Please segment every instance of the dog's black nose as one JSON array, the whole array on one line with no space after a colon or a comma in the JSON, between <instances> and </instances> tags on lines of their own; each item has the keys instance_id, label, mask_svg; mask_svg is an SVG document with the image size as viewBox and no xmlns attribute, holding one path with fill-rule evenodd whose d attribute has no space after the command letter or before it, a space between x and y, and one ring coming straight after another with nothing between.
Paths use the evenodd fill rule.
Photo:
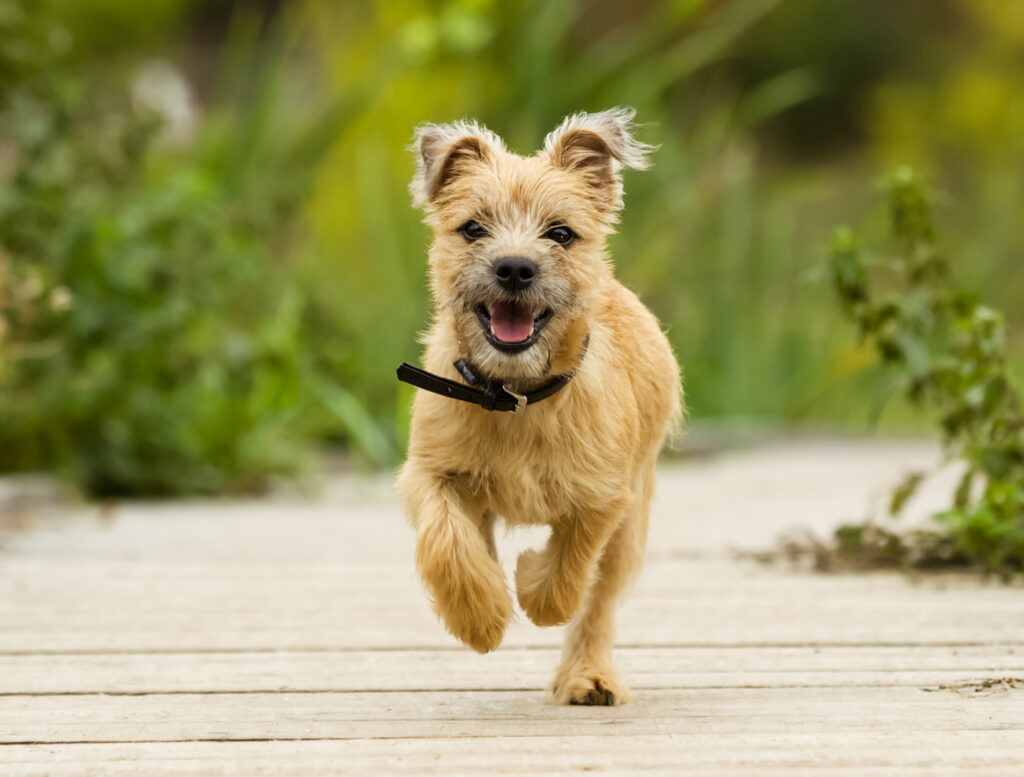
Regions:
<instances>
[{"instance_id":1,"label":"dog's black nose","mask_svg":"<svg viewBox=\"0 0 1024 777\"><path fill-rule=\"evenodd\" d=\"M536 264L528 259L521 257L502 257L496 261L493 267L494 274L501 286L508 291L514 292L526 289L532 282L538 271Z\"/></svg>"}]
</instances>

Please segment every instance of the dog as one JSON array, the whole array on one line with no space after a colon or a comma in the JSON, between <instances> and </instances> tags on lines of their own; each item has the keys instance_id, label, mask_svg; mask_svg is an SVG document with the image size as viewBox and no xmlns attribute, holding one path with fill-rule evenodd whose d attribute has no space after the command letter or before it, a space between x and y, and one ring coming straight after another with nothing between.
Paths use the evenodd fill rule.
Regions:
<instances>
[{"instance_id":1,"label":"dog","mask_svg":"<svg viewBox=\"0 0 1024 777\"><path fill-rule=\"evenodd\" d=\"M514 586L521 609L538 627L570 623L551 693L555 704L614 705L629 703L630 691L612 662L615 603L642 564L658 453L683 416L680 370L670 345L653 314L614 277L605 246L623 207L622 169L646 169L652 147L634 139L633 109L618 108L599 113L571 115L546 137L543 149L528 158L509 152L498 135L473 122L420 126L415 135L416 171L409 190L433 232L428 272L435 309L432 327L424 337L426 372L403 364L399 376L422 387L414 399L408 453L396 483L416 533L415 565L440 617L452 635L483 654L498 647L514 609L496 550L493 527L499 515L508 525L541 524L552 528L545 547L518 556Z\"/></svg>"}]
</instances>

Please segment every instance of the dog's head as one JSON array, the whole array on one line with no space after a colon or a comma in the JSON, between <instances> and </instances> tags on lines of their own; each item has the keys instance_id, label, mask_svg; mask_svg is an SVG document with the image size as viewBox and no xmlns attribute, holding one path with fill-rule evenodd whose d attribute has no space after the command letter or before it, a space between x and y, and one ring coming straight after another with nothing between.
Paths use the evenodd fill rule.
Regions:
<instances>
[{"instance_id":1,"label":"dog's head","mask_svg":"<svg viewBox=\"0 0 1024 777\"><path fill-rule=\"evenodd\" d=\"M611 272L605 249L606 237L612 232L622 205L621 169L647 167L646 155L652 148L635 140L631 133L633 110L620 108L600 113L572 115L546 137L544 148L529 158L507 152L501 139L487 129L470 122L420 126L415 136L416 172L410 188L416 205L424 209L435 236L430 252L431 285L440 318L452 326L462 354L489 376L530 381L568 369L574 364L590 327L589 316L596 298Z\"/></svg>"}]
</instances>

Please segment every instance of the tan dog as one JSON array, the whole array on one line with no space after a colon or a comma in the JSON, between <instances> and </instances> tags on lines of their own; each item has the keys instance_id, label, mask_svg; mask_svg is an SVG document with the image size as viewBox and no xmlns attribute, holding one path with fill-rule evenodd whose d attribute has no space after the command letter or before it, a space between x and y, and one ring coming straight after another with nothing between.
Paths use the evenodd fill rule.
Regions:
<instances>
[{"instance_id":1,"label":"tan dog","mask_svg":"<svg viewBox=\"0 0 1024 777\"><path fill-rule=\"evenodd\" d=\"M550 626L572 621L552 692L557 703L626 704L630 692L612 663L614 601L642 564L658 451L682 412L679 370L669 344L653 315L613 277L605 246L622 206L621 168L645 169L648 147L631 135L632 109L571 116L546 138L544 149L529 158L509 153L498 136L473 123L421 126L416 135L417 171L410 190L435 233L428 257L436 318L426 339L425 368L462 384L476 373L514 397L545 386L558 376L572 377L557 393L515 412L500 412L425 391L416 392L408 457L397 482L417 533L416 564L437 611L452 634L481 653L499 646L513 607L495 548L493 525L499 515L510 525L545 524L552 530L545 549L525 552L518 559L515 581L519 604L535 625ZM453 366L461 358L470 365L468 373Z\"/></svg>"}]
</instances>

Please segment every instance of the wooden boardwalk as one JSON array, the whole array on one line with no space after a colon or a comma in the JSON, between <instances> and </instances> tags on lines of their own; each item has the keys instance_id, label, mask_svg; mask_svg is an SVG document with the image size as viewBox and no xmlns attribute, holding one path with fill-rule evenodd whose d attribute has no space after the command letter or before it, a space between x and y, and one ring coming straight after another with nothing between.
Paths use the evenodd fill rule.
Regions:
<instances>
[{"instance_id":1,"label":"wooden boardwalk","mask_svg":"<svg viewBox=\"0 0 1024 777\"><path fill-rule=\"evenodd\" d=\"M110 775L510 774L905 775L1024 775L1024 588L989 585L961 575L910 579L890 574L816 576L736 560L730 549L763 547L790 525L826 527L861 515L907 464L934 458L927 445L891 443L800 443L664 467L655 507L647 568L620 613L618 662L634 691L634 704L617 708L564 708L545 705L543 691L555 667L560 629L538 630L520 616L498 652L482 657L452 641L432 615L411 568L413 538L385 481L339 477L314 501L284 497L247 503L130 504L107 513L81 507L0 539L0 774L4 777ZM542 541L543 531L507 536L500 546L508 570L518 549Z\"/></svg>"}]
</instances>

